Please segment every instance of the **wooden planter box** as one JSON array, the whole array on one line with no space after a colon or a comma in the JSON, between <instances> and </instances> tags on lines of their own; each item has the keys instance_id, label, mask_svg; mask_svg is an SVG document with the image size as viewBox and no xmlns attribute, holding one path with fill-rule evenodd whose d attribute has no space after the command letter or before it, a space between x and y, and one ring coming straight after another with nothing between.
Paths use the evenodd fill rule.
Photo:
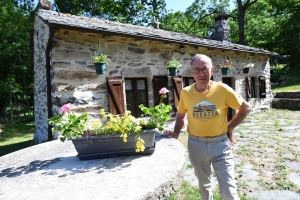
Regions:
<instances>
[{"instance_id":1,"label":"wooden planter box","mask_svg":"<svg viewBox=\"0 0 300 200\"><path fill-rule=\"evenodd\" d=\"M79 138L75 138L71 139L74 145L76 150L78 153L77 157L81 160L97 159L102 158L107 158L123 156L143 155L148 154L152 154L155 149L155 129L145 130L140 134L145 143L145 148L144 152L136 152L135 150L136 144L135 139L135 135L128 135L126 143L123 142L123 138L120 137L120 135L111 135L95 136L91 136Z\"/></svg>"}]
</instances>

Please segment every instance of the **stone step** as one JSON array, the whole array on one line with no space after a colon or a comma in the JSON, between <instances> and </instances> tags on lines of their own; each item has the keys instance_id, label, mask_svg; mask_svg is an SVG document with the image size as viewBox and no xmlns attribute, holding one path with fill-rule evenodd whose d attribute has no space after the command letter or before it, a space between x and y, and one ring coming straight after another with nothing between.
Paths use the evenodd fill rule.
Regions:
<instances>
[{"instance_id":1,"label":"stone step","mask_svg":"<svg viewBox=\"0 0 300 200\"><path fill-rule=\"evenodd\" d=\"M274 98L272 102L272 107L278 109L284 109L299 110L300 108L300 98L296 99L297 98Z\"/></svg>"},{"instance_id":2,"label":"stone step","mask_svg":"<svg viewBox=\"0 0 300 200\"><path fill-rule=\"evenodd\" d=\"M274 98L289 98L296 99L300 99L300 92L296 91L298 92L282 92L274 93Z\"/></svg>"}]
</instances>

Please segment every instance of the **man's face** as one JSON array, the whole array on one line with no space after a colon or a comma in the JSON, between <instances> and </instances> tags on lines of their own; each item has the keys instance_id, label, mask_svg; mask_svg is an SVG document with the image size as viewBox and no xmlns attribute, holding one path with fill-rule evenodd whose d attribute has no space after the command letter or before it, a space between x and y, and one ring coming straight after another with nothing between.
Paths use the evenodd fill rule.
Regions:
<instances>
[{"instance_id":1,"label":"man's face","mask_svg":"<svg viewBox=\"0 0 300 200\"><path fill-rule=\"evenodd\" d=\"M198 59L193 61L191 68L191 72L196 82L201 85L207 85L210 79L214 69L209 62L204 59Z\"/></svg>"}]
</instances>

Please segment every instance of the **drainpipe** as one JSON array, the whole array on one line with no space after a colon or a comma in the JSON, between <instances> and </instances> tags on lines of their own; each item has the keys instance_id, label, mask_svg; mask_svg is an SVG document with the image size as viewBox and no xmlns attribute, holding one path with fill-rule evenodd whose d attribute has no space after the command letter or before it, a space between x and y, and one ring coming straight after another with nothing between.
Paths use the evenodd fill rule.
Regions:
<instances>
[{"instance_id":1,"label":"drainpipe","mask_svg":"<svg viewBox=\"0 0 300 200\"><path fill-rule=\"evenodd\" d=\"M51 92L51 83L50 72L51 68L50 61L50 53L52 49L53 45L54 31L54 26L49 26L49 37L45 54L46 58L46 80L47 98L48 117L48 119L52 117L52 109ZM50 125L48 124L48 141L52 141L52 125ZM46 122L48 123L48 121Z\"/></svg>"}]
</instances>

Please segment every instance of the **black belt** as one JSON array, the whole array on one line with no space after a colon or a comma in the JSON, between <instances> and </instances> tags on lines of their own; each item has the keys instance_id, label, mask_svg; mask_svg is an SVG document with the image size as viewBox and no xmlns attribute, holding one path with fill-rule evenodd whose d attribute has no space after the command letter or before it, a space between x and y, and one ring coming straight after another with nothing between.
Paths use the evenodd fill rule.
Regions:
<instances>
[{"instance_id":1,"label":"black belt","mask_svg":"<svg viewBox=\"0 0 300 200\"><path fill-rule=\"evenodd\" d=\"M194 136L189 134L189 136L187 137L194 139L195 139L202 142L213 142L222 141L228 139L227 133L225 133L223 134L218 136L212 137L202 137Z\"/></svg>"}]
</instances>

